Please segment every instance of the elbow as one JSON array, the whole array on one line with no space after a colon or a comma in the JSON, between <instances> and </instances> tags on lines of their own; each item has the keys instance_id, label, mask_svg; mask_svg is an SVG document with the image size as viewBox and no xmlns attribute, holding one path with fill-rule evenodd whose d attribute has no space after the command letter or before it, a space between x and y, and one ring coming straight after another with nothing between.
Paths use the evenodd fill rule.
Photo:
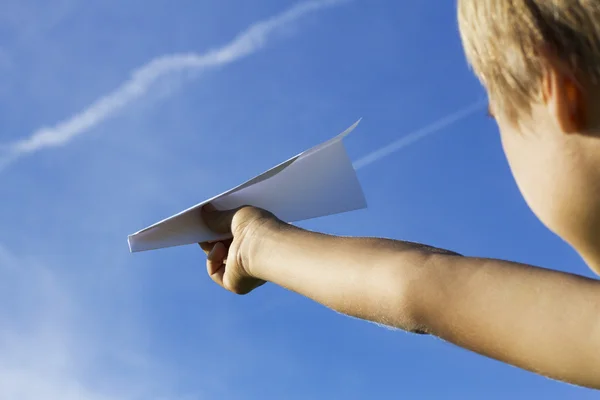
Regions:
<instances>
[{"instance_id":1,"label":"elbow","mask_svg":"<svg viewBox=\"0 0 600 400\"><path fill-rule=\"evenodd\" d=\"M395 319L397 327L411 333L422 335L434 334L433 330L429 323L438 311L444 308L444 294L445 290L440 267L456 261L456 257L464 257L454 252L432 248L412 250L411 253L401 255L390 272L391 276L389 281L396 285L396 291L395 308L397 312Z\"/></svg>"},{"instance_id":2,"label":"elbow","mask_svg":"<svg viewBox=\"0 0 600 400\"><path fill-rule=\"evenodd\" d=\"M427 313L431 299L430 293L435 280L430 279L432 270L439 257L457 256L457 253L447 253L435 252L428 250L419 249L410 251L410 253L404 252L392 263L388 264L389 266L381 277L385 293L389 294L384 301L388 306L382 308L383 312L381 316L383 320L378 322L398 328L413 334L426 335L431 333L426 321L428 320Z\"/></svg>"}]
</instances>

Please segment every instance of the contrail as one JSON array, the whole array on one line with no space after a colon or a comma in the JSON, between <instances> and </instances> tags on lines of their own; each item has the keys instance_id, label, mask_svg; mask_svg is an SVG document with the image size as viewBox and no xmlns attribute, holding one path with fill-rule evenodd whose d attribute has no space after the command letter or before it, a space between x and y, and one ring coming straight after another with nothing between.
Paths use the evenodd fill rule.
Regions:
<instances>
[{"instance_id":1,"label":"contrail","mask_svg":"<svg viewBox=\"0 0 600 400\"><path fill-rule=\"evenodd\" d=\"M44 127L34 132L27 138L0 147L0 170L20 157L46 148L61 146L113 116L127 106L147 93L158 79L170 74L175 74L190 70L200 71L225 66L260 50L266 46L272 35L282 28L313 12L347 2L349 0L313 0L300 3L275 16L252 25L227 44L202 54L190 53L166 55L154 59L133 72L130 78L115 90L102 97L82 111L52 127Z\"/></svg>"},{"instance_id":2,"label":"contrail","mask_svg":"<svg viewBox=\"0 0 600 400\"><path fill-rule=\"evenodd\" d=\"M390 144L383 147L373 152L353 163L354 168L358 170L382 159L383 158L409 146L463 119L484 108L487 103L483 101L478 101L445 117L433 123L411 133Z\"/></svg>"}]
</instances>

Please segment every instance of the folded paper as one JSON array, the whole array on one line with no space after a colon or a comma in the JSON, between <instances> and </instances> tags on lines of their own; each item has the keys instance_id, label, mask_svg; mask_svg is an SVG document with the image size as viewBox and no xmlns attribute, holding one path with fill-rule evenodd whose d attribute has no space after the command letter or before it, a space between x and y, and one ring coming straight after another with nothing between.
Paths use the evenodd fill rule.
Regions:
<instances>
[{"instance_id":1,"label":"folded paper","mask_svg":"<svg viewBox=\"0 0 600 400\"><path fill-rule=\"evenodd\" d=\"M332 139L301 153L236 187L129 236L128 240L131 253L190 244L222 240L228 237L216 234L207 228L201 216L201 208L209 202L219 210L233 209L246 205L262 208L271 212L282 220L290 223L330 215L366 208L366 201L355 171L343 145L343 139L359 124L360 119L345 131Z\"/></svg>"}]
</instances>

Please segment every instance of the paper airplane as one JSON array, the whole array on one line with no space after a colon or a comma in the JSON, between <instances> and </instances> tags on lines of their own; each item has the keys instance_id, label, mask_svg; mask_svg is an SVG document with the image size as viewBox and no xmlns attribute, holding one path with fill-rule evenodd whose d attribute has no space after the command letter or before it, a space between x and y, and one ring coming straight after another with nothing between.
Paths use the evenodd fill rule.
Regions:
<instances>
[{"instance_id":1,"label":"paper airplane","mask_svg":"<svg viewBox=\"0 0 600 400\"><path fill-rule=\"evenodd\" d=\"M367 206L366 201L355 171L345 149L342 139L355 129L360 119L345 131L332 139L297 155L265 172L232 189L198 204L173 216L163 220L128 237L130 252L137 252L204 242L222 240L229 237L216 234L207 228L201 217L201 208L209 202L219 210L233 209L247 205L258 207L270 211L280 219L289 223L361 209Z\"/></svg>"}]
</instances>

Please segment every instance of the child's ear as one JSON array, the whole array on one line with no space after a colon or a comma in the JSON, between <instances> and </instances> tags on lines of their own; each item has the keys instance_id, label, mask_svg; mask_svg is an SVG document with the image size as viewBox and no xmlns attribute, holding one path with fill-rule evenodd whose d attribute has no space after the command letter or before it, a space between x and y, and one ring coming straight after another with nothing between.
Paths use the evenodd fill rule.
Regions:
<instances>
[{"instance_id":1,"label":"child's ear","mask_svg":"<svg viewBox=\"0 0 600 400\"><path fill-rule=\"evenodd\" d=\"M587 106L585 94L579 83L570 75L565 73L559 69L553 67L549 67L546 72L543 82L543 98L546 105L553 116L556 120L558 126L565 134L581 133L586 130L587 120Z\"/></svg>"}]
</instances>

